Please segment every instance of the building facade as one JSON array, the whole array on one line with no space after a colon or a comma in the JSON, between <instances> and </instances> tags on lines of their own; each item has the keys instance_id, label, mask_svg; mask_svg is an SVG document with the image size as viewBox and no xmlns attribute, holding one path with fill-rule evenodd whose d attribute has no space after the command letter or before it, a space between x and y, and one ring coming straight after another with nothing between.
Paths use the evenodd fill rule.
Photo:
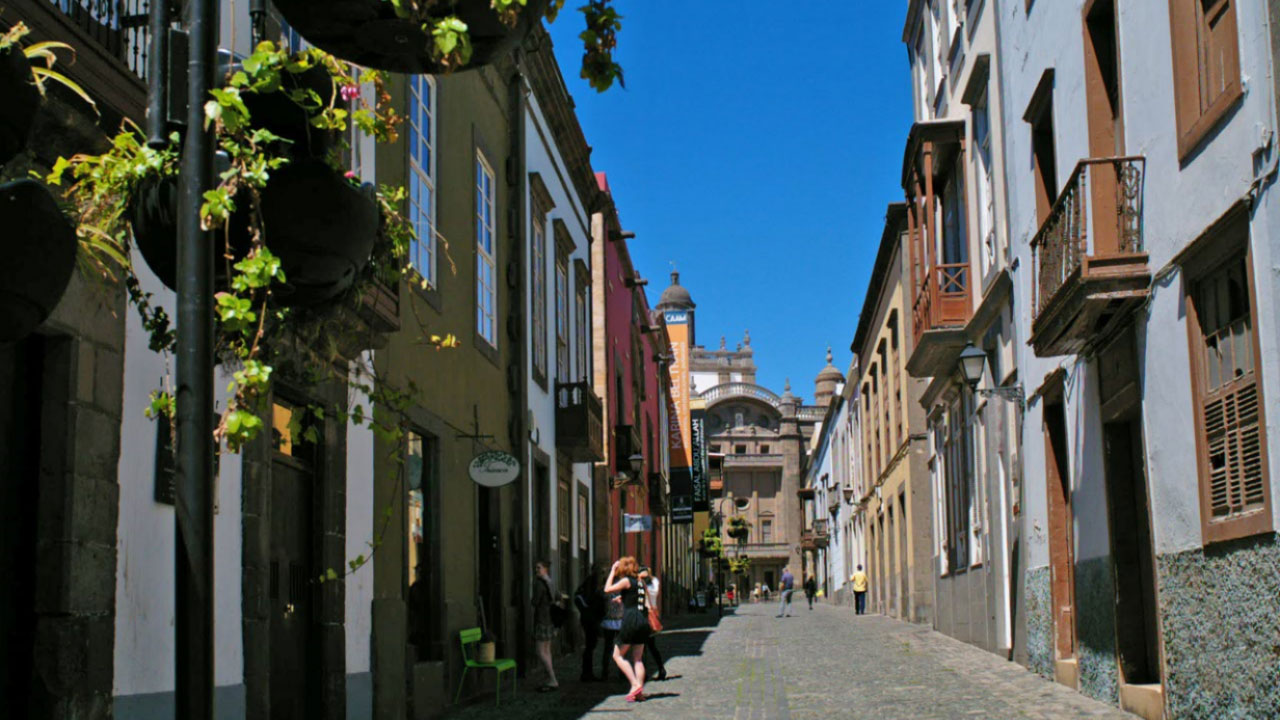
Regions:
<instances>
[{"instance_id":1,"label":"building facade","mask_svg":"<svg viewBox=\"0 0 1280 720\"><path fill-rule=\"evenodd\" d=\"M1023 433L1026 482L1020 490L1023 545L1018 568L1025 639L1016 649L1033 670L1148 717L1214 717L1226 712L1267 717L1280 705L1274 680L1280 658L1251 650L1254 638L1280 636L1280 607L1275 590L1277 508L1274 497L1276 427L1266 421L1280 377L1276 362L1276 282L1272 268L1277 245L1275 27L1274 3L1227 1L1132 4L1099 1L1055 3L1000 2L1000 53L1017 61L1001 68L1008 157L1029 159L1006 167L1015 275L1020 371L1028 398Z\"/></svg>"},{"instance_id":2,"label":"building facade","mask_svg":"<svg viewBox=\"0 0 1280 720\"><path fill-rule=\"evenodd\" d=\"M907 360L916 342L909 327L910 269L908 211L903 204L889 205L885 226L851 350L856 358L860 376L848 380L858 386L863 493L858 500L863 509L868 575L868 610L919 623L933 623L935 618L934 507L925 434L925 415L919 401L925 384L907 374Z\"/></svg>"}]
</instances>

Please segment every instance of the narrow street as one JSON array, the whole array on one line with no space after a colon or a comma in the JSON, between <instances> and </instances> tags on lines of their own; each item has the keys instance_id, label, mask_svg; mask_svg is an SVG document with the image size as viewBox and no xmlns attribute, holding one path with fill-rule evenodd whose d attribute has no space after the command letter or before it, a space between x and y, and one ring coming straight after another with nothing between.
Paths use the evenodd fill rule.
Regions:
<instances>
[{"instance_id":1,"label":"narrow street","mask_svg":"<svg viewBox=\"0 0 1280 720\"><path fill-rule=\"evenodd\" d=\"M506 695L497 709L490 694L446 716L459 719L590 718L620 713L662 720L720 718L759 720L819 718L869 718L877 720L972 717L981 718L1130 718L1134 717L1032 674L1020 666L925 628L874 615L856 617L850 608L817 604L812 612L796 605L790 618L776 619L776 603L741 606L717 622L715 614L680 617L658 639L668 662L669 680L649 684L650 700L630 706L624 699L625 685L614 668L612 683L578 684L578 659L570 656L560 660L561 691L542 695L532 691L540 677L524 682L513 703Z\"/></svg>"}]
</instances>

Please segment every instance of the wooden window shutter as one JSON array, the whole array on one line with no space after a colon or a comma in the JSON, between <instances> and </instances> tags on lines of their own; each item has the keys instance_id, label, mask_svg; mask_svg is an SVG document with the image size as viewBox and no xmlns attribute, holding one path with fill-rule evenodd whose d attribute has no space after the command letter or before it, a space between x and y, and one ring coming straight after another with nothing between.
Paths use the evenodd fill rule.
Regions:
<instances>
[{"instance_id":1,"label":"wooden window shutter","mask_svg":"<svg viewBox=\"0 0 1280 720\"><path fill-rule=\"evenodd\" d=\"M1201 112L1205 113L1239 81L1238 39L1235 6L1237 0L1196 0L1200 5L1199 9L1201 16L1199 25L1201 34L1200 51Z\"/></svg>"},{"instance_id":2,"label":"wooden window shutter","mask_svg":"<svg viewBox=\"0 0 1280 720\"><path fill-rule=\"evenodd\" d=\"M1198 415L1202 525L1205 542L1216 542L1272 530L1265 441L1262 392L1257 373L1258 351L1253 322L1253 295L1247 254L1240 252L1195 281L1189 306L1193 347L1193 373Z\"/></svg>"}]
</instances>

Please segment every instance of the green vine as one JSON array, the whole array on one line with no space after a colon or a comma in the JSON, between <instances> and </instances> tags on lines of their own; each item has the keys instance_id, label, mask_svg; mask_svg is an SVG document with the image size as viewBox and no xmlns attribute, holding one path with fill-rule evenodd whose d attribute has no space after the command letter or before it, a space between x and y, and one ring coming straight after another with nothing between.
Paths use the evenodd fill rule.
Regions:
<instances>
[{"instance_id":1,"label":"green vine","mask_svg":"<svg viewBox=\"0 0 1280 720\"><path fill-rule=\"evenodd\" d=\"M304 425L304 416L365 427L390 447L388 471L403 477L405 413L421 396L416 385L398 389L378 376L369 359L345 357L355 348L370 347L373 331L354 318L363 298L379 284L397 287L402 280L419 281L407 258L416 230L402 211L408 195L403 187L380 187L373 193L381 222L373 253L352 287L319 307L293 308L276 303L275 290L287 279L280 259L271 251L262 226L261 195L274 173L292 162L290 143L255 123L245 98L281 92L305 111L310 126L339 138L325 160L337 172L344 172L345 139L351 126L380 143L395 142L401 118L391 109L383 72L355 69L315 48L294 55L263 42L214 90L204 108L206 123L229 162L215 186L204 193L200 214L202 226L222 238L220 258L227 279L214 295L215 347L221 365L230 376L215 433L216 445L236 454L263 432L273 376L280 372L312 385L336 381L348 387L348 400L335 408L313 403L294 414L290 435L310 444L321 441L313 424ZM140 128L126 121L105 154L59 158L45 180L52 186L62 186L80 235L112 248L101 260L101 275L107 279L123 273L129 301L139 315L151 350L163 355L167 367L176 340L170 317L141 286L131 263L130 201L148 184L175 178L179 171L179 136L160 149L148 147ZM385 508L381 526L364 553L349 561L345 570L326 569L318 581L333 581L369 563L388 529L395 505ZM173 422L175 401L168 376L152 393L146 416ZM323 67L331 81L329 90L321 92L284 81L287 74L296 75ZM246 218L250 247L239 255L231 247L231 224ZM439 350L459 346L458 338L422 331L420 343ZM360 86L372 86L373 101L365 101ZM358 187L358 178L346 171L346 178Z\"/></svg>"}]
</instances>

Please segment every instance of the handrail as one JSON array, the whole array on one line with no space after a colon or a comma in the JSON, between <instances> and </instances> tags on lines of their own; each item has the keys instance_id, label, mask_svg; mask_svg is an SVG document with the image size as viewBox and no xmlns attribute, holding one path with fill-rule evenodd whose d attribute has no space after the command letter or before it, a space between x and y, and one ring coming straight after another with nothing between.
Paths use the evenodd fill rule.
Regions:
<instances>
[{"instance_id":1,"label":"handrail","mask_svg":"<svg viewBox=\"0 0 1280 720\"><path fill-rule=\"evenodd\" d=\"M717 384L698 394L709 404L725 397L734 396L743 396L765 401L777 408L781 401L779 396L765 388L756 384L739 381Z\"/></svg>"},{"instance_id":2,"label":"handrail","mask_svg":"<svg viewBox=\"0 0 1280 720\"><path fill-rule=\"evenodd\" d=\"M1141 156L1118 156L1101 158L1090 158L1079 161L1045 219L1030 243L1035 283L1033 310L1038 318L1066 282L1080 267L1084 257L1094 254L1091 239L1108 226L1097 224L1114 212L1116 253L1137 253L1143 251L1143 185L1145 177L1145 158ZM1109 165L1114 171L1115 204L1094 207L1094 197L1089 188L1090 176L1099 172L1093 168ZM1095 186L1102 180L1094 179Z\"/></svg>"}]
</instances>

